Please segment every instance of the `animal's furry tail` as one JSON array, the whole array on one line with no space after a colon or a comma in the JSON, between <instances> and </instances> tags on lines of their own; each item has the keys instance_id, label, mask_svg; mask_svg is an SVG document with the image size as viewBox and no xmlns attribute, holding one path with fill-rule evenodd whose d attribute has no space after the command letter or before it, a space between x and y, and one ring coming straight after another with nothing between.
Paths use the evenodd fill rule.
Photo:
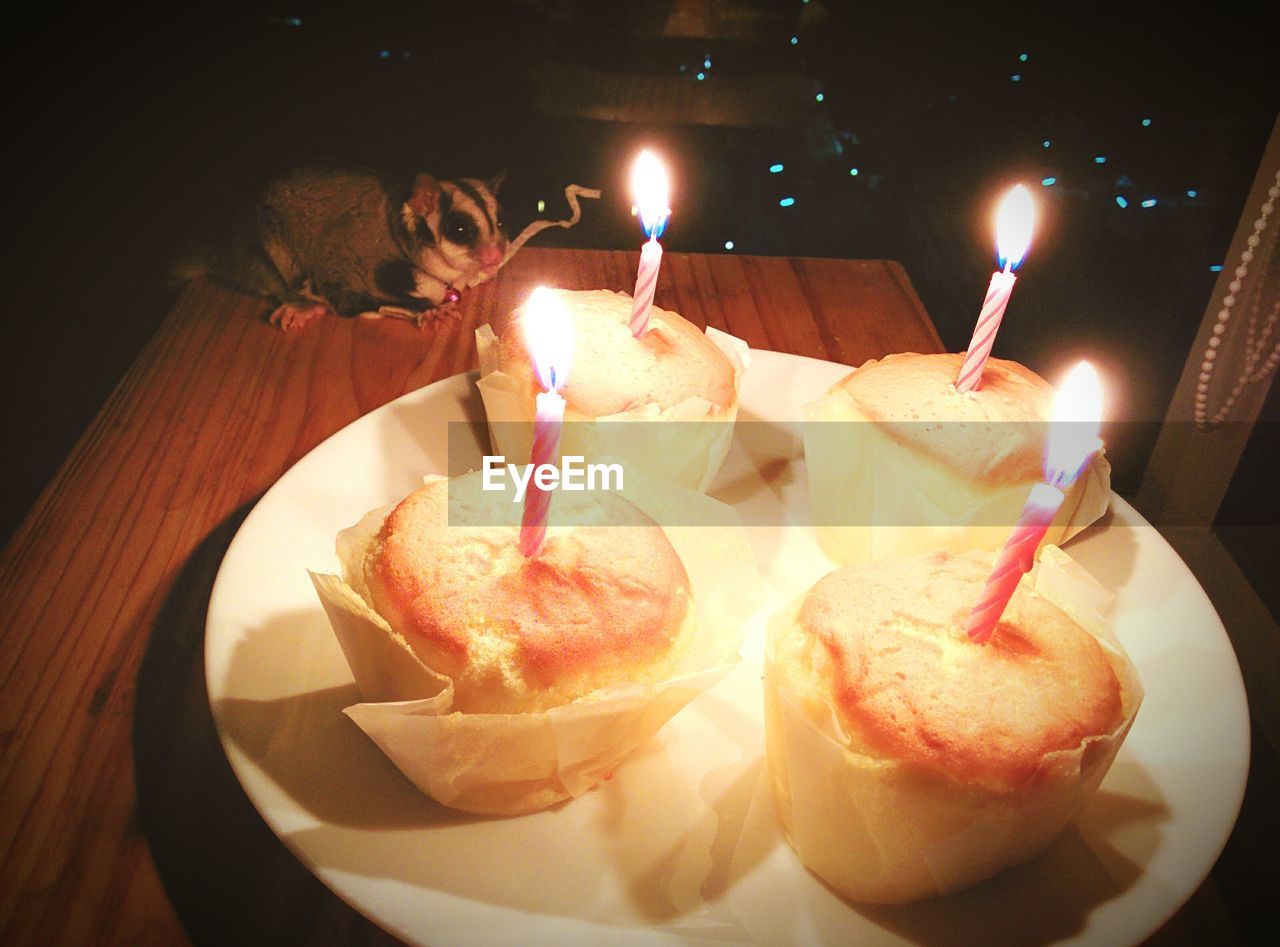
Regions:
<instances>
[{"instance_id":1,"label":"animal's furry tail","mask_svg":"<svg viewBox=\"0 0 1280 947\"><path fill-rule=\"evenodd\" d=\"M208 240L194 244L179 253L175 258L170 270L170 283L176 288L180 288L191 280L204 279L230 289L276 303L280 302L286 295L284 284L261 250L248 238L239 233L224 241Z\"/></svg>"}]
</instances>

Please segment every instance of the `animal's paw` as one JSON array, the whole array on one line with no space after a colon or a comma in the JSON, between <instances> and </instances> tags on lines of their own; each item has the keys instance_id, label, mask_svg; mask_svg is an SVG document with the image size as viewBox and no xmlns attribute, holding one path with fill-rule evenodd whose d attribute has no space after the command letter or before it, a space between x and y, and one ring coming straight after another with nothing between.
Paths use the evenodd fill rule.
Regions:
<instances>
[{"instance_id":1,"label":"animal's paw","mask_svg":"<svg viewBox=\"0 0 1280 947\"><path fill-rule=\"evenodd\" d=\"M286 332L302 328L313 319L332 312L327 304L320 302L301 303L295 302L286 302L273 311L269 317L269 323L279 327Z\"/></svg>"},{"instance_id":2,"label":"animal's paw","mask_svg":"<svg viewBox=\"0 0 1280 947\"><path fill-rule=\"evenodd\" d=\"M428 308L417 314L417 324L420 329L428 325L433 325L444 320L456 318L461 315L461 307L457 298L447 299L440 304L432 308Z\"/></svg>"}]
</instances>

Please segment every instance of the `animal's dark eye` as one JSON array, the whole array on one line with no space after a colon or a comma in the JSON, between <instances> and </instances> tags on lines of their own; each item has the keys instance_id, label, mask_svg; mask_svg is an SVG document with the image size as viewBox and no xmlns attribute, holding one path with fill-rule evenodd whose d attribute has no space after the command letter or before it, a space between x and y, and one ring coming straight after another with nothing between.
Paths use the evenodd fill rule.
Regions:
<instances>
[{"instance_id":1,"label":"animal's dark eye","mask_svg":"<svg viewBox=\"0 0 1280 947\"><path fill-rule=\"evenodd\" d=\"M465 214L458 212L452 212L446 218L442 228L444 238L456 244L469 246L474 243L478 235L478 230L474 221Z\"/></svg>"}]
</instances>

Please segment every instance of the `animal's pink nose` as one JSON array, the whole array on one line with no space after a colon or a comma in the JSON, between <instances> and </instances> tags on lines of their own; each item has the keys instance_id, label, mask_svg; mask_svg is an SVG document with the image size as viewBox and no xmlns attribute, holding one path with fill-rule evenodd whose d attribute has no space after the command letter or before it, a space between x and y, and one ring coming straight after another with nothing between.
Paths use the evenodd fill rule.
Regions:
<instances>
[{"instance_id":1,"label":"animal's pink nose","mask_svg":"<svg viewBox=\"0 0 1280 947\"><path fill-rule=\"evenodd\" d=\"M504 254L503 249L496 244L489 244L482 247L479 257L481 263L486 266L498 266L502 261Z\"/></svg>"}]
</instances>

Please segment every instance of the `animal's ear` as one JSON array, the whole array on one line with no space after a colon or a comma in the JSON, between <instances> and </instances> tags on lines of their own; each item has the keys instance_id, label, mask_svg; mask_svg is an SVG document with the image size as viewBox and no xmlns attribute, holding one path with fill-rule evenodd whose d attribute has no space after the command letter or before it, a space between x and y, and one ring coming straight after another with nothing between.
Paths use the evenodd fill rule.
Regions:
<instances>
[{"instance_id":1,"label":"animal's ear","mask_svg":"<svg viewBox=\"0 0 1280 947\"><path fill-rule=\"evenodd\" d=\"M508 173L505 168L487 182L490 192L496 196Z\"/></svg>"},{"instance_id":2,"label":"animal's ear","mask_svg":"<svg viewBox=\"0 0 1280 947\"><path fill-rule=\"evenodd\" d=\"M430 174L422 173L415 177L412 191L408 204L415 214L425 218L437 209L440 192L440 185Z\"/></svg>"}]
</instances>

